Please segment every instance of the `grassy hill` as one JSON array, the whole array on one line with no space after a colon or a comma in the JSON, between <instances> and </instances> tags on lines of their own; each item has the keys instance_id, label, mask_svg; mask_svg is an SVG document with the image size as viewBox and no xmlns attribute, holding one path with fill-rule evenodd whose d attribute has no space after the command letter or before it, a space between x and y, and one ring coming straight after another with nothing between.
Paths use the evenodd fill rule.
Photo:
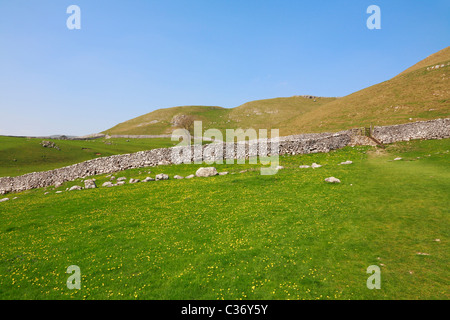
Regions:
<instances>
[{"instance_id":1,"label":"grassy hill","mask_svg":"<svg viewBox=\"0 0 450 320\"><path fill-rule=\"evenodd\" d=\"M404 123L411 121L424 120L450 116L450 47L447 47L414 65L395 77L389 80L354 93L342 98L312 98L299 96L252 101L235 108L228 109L219 107L195 106L190 106L160 109L117 125L103 132L111 134L168 134L174 129L170 123L173 116L180 114L192 115L199 120L203 120L203 129L214 128L222 129L229 128L255 128L279 128L282 135L298 133L333 131L368 125L384 125ZM427 70L427 66L446 65L440 69Z\"/></svg>"},{"instance_id":2,"label":"grassy hill","mask_svg":"<svg viewBox=\"0 0 450 320\"><path fill-rule=\"evenodd\" d=\"M232 109L210 106L183 106L157 110L139 117L135 118L119 124L114 127L103 132L109 134L132 134L136 135L143 134L170 134L174 128L171 124L172 117L180 114L191 115L197 120L202 120L204 129L213 128L221 129L234 128L252 128L256 129L263 128L279 128L283 122L293 116L298 116L311 111L320 106L328 102L336 100L333 98L321 98L311 99L307 97L297 96L293 97L268 99L249 102Z\"/></svg>"},{"instance_id":3,"label":"grassy hill","mask_svg":"<svg viewBox=\"0 0 450 320\"><path fill-rule=\"evenodd\" d=\"M176 174L185 176L195 172L200 165L179 165L151 168L152 173L139 174L139 168L122 172L116 177L141 178L162 172L170 174L171 180L58 193L52 188L37 189L15 194L19 198L0 203L0 299L449 299L448 274L450 223L448 206L450 182L449 157L450 139L396 143L384 149L365 147L349 147L328 153L281 157L281 164L287 168L272 176L260 176L259 165L215 164L219 171L235 173L223 176L177 180L171 178ZM81 290L68 290L66 268L75 264L81 268ZM381 266L381 290L367 290L367 268L372 265ZM331 185L322 181L331 175L341 179L341 184ZM300 164L322 163L320 169L299 169ZM80 180L63 184L58 190L62 191L75 184L82 185ZM102 175L96 177L99 186L110 178ZM353 164L345 166L337 164L346 160L353 160ZM404 161L391 161L400 155ZM240 174L242 169L256 169Z\"/></svg>"},{"instance_id":4,"label":"grassy hill","mask_svg":"<svg viewBox=\"0 0 450 320\"><path fill-rule=\"evenodd\" d=\"M389 80L362 90L331 102L316 109L312 112L302 115L285 122L285 130L291 133L300 132L320 132L341 130L359 126L400 124L409 122L446 117L450 117L450 47L449 47L417 64L395 77ZM427 66L435 66L437 63L446 65L440 69L427 70Z\"/></svg>"},{"instance_id":5,"label":"grassy hill","mask_svg":"<svg viewBox=\"0 0 450 320\"><path fill-rule=\"evenodd\" d=\"M441 64L446 61L450 60L450 47L447 47L437 52L422 60L416 64L402 72L400 75L404 74L420 69L425 68L429 66L436 66L437 64Z\"/></svg>"},{"instance_id":6,"label":"grassy hill","mask_svg":"<svg viewBox=\"0 0 450 320\"><path fill-rule=\"evenodd\" d=\"M222 117L226 117L230 110L225 108L210 106L182 106L156 110L152 112L127 121L119 124L110 129L104 131L103 133L111 134L136 135L151 135L170 134L174 128L172 127L171 122L173 117L180 114L191 115L195 116L196 119L201 120L206 124L210 124Z\"/></svg>"}]
</instances>

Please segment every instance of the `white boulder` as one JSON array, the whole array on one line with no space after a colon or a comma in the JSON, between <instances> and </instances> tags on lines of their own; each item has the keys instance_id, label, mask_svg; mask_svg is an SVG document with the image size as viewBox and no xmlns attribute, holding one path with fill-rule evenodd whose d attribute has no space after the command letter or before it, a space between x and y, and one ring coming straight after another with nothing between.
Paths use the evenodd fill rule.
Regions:
<instances>
[{"instance_id":1,"label":"white boulder","mask_svg":"<svg viewBox=\"0 0 450 320\"><path fill-rule=\"evenodd\" d=\"M218 173L215 167L205 167L207 168L202 167L197 170L195 175L198 177L208 177L218 175Z\"/></svg>"},{"instance_id":2,"label":"white boulder","mask_svg":"<svg viewBox=\"0 0 450 320\"><path fill-rule=\"evenodd\" d=\"M325 179L325 182L332 183L340 183L342 182L338 179L334 177L329 177Z\"/></svg>"}]
</instances>

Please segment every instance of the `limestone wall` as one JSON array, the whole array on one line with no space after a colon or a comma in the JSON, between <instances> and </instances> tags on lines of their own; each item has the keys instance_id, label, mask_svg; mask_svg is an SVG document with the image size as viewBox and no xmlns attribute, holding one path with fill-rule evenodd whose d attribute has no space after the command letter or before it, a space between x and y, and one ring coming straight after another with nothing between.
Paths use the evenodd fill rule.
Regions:
<instances>
[{"instance_id":1,"label":"limestone wall","mask_svg":"<svg viewBox=\"0 0 450 320\"><path fill-rule=\"evenodd\" d=\"M426 121L422 121L398 125L378 127L374 127L372 134L376 139L385 144L400 141L407 141L415 139L423 139L427 140L432 139L450 138L450 118L445 119L439 119Z\"/></svg>"},{"instance_id":2,"label":"limestone wall","mask_svg":"<svg viewBox=\"0 0 450 320\"><path fill-rule=\"evenodd\" d=\"M16 177L0 177L0 194L50 186L77 179L95 175L111 173L133 168L148 167L171 164L190 163L196 161L210 161L220 159L245 159L258 155L272 155L271 149L278 147L279 155L291 155L323 152L327 152L353 144L355 140L350 130L336 133L329 133L294 135L280 138L278 144L273 145L269 139L267 147L258 148L257 141L235 143L215 143L196 147L201 148L200 157L196 156L195 147L177 147L156 149L129 154L111 156L94 159L58 169L42 172L36 172ZM383 143L390 143L398 141L407 141L413 139L437 139L450 137L450 119L448 118L390 126L374 127L373 136Z\"/></svg>"}]
</instances>

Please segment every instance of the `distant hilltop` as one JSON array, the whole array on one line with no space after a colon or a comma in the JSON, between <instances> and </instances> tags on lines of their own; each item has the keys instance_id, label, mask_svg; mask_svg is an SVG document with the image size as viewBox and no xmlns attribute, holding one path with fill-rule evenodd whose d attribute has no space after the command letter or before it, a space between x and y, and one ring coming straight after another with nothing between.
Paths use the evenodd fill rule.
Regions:
<instances>
[{"instance_id":1,"label":"distant hilltop","mask_svg":"<svg viewBox=\"0 0 450 320\"><path fill-rule=\"evenodd\" d=\"M417 63L391 79L343 97L320 97L312 95L297 95L290 97L260 100L248 102L235 108L224 108L217 106L182 106L157 110L133 119L124 122L102 132L109 135L159 135L170 134L176 128L172 120L177 117L185 115L191 116L196 120L202 120L204 130L215 128L221 130L242 128L265 129L278 128L281 135L346 130L347 128L375 125L379 126L399 124L441 118L446 118L450 116L450 93L449 88L450 46Z\"/></svg>"}]
</instances>

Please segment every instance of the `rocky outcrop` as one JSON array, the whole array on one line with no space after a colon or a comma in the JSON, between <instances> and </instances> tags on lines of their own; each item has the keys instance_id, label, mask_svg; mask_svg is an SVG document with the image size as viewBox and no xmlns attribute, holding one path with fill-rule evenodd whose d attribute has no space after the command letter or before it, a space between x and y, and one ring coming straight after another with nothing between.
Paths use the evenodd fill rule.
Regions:
<instances>
[{"instance_id":1,"label":"rocky outcrop","mask_svg":"<svg viewBox=\"0 0 450 320\"><path fill-rule=\"evenodd\" d=\"M59 150L61 149L55 144L55 143L51 141L44 140L39 144L42 146L46 148L53 148Z\"/></svg>"}]
</instances>

